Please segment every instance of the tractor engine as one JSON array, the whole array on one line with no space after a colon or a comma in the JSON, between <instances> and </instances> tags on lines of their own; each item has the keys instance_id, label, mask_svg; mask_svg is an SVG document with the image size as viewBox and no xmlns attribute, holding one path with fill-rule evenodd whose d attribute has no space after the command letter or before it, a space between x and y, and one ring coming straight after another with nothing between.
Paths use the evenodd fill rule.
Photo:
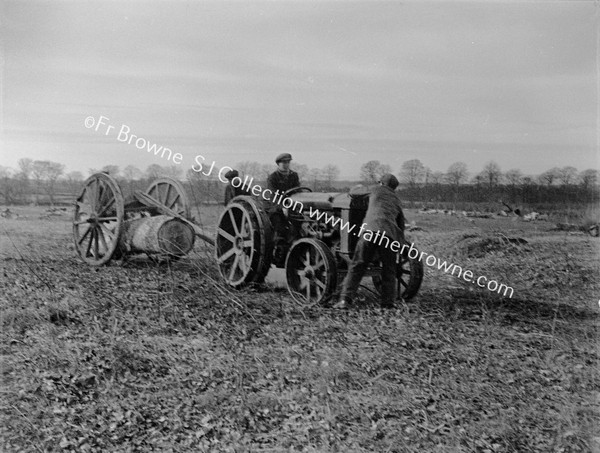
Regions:
<instances>
[{"instance_id":1,"label":"tractor engine","mask_svg":"<svg viewBox=\"0 0 600 453\"><path fill-rule=\"evenodd\" d=\"M296 239L307 237L318 239L331 246L334 238L339 236L339 223L334 213L332 202L336 196L341 195L336 193L316 193L309 192L295 194L290 197L295 203L290 209L283 210L293 230L292 237Z\"/></svg>"},{"instance_id":2,"label":"tractor engine","mask_svg":"<svg viewBox=\"0 0 600 453\"><path fill-rule=\"evenodd\" d=\"M292 236L296 238L308 237L318 239L324 242L335 252L339 253L345 258L349 259L358 239L357 232L364 218L368 205L368 196L356 197L351 197L346 193L315 193L309 192L295 194L290 197L294 202L294 206L287 211L287 216L293 231Z\"/></svg>"}]
</instances>

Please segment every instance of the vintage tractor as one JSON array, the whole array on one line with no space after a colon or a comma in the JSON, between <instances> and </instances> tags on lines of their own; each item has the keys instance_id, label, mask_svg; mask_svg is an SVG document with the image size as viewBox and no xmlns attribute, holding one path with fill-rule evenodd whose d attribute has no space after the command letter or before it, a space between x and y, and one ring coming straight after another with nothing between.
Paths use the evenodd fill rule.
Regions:
<instances>
[{"instance_id":1,"label":"vintage tractor","mask_svg":"<svg viewBox=\"0 0 600 453\"><path fill-rule=\"evenodd\" d=\"M275 243L273 227L268 212L269 205L261 198L248 196L236 196L226 207L218 220L215 252L220 274L230 286L237 287L263 282L272 265L285 270L288 291L295 300L304 305L311 305L325 301L333 295L348 269L358 238L356 232L363 221L368 205L368 196L353 197L345 193L314 193L307 187L297 187L285 193L293 202L294 207L302 206L302 210L283 209L286 235ZM423 279L423 264L417 259L409 259L406 252L398 254L397 260L398 296L406 300L415 296ZM317 220L309 215L311 208L342 219L335 226L323 220ZM371 265L367 275L372 277L373 286L378 292L380 288L380 265ZM339 225L355 225L352 231Z\"/></svg>"}]
</instances>

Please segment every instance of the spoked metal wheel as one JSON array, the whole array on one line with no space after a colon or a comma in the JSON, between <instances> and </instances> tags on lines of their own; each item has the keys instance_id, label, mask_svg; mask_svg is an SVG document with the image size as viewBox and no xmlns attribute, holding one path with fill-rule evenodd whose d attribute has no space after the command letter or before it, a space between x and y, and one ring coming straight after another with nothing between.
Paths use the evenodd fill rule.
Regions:
<instances>
[{"instance_id":1,"label":"spoked metal wheel","mask_svg":"<svg viewBox=\"0 0 600 453\"><path fill-rule=\"evenodd\" d=\"M76 201L73 223L73 231L75 247L80 257L87 263L93 265L101 265L107 263L118 250L121 231L124 214L124 205L122 193L116 181L107 174L97 173L87 179L81 192Z\"/></svg>"},{"instance_id":2,"label":"spoked metal wheel","mask_svg":"<svg viewBox=\"0 0 600 453\"><path fill-rule=\"evenodd\" d=\"M230 285L237 288L246 284L262 282L270 267L273 248L271 226L267 216L261 212L255 201L249 197L241 196L233 199L227 206L219 218L217 230L215 253L220 274L226 281Z\"/></svg>"},{"instance_id":3,"label":"spoked metal wheel","mask_svg":"<svg viewBox=\"0 0 600 453\"><path fill-rule=\"evenodd\" d=\"M285 265L288 290L295 301L307 306L320 303L328 299L334 293L337 283L337 266L334 256L325 243L317 239L305 238L294 243L287 256Z\"/></svg>"},{"instance_id":4,"label":"spoked metal wheel","mask_svg":"<svg viewBox=\"0 0 600 453\"><path fill-rule=\"evenodd\" d=\"M154 180L147 189L145 193L157 201L162 205L174 211L185 218L190 219L190 205L183 185L178 181L174 179L165 177Z\"/></svg>"},{"instance_id":5,"label":"spoked metal wheel","mask_svg":"<svg viewBox=\"0 0 600 453\"><path fill-rule=\"evenodd\" d=\"M408 252L404 251L403 253L397 253L397 271L396 275L397 279L397 284L396 293L397 297L406 300L413 298L417 293L422 282L423 276L423 263L418 259L412 259L408 257ZM377 291L381 293L381 278L378 274L372 277L373 283Z\"/></svg>"}]
</instances>

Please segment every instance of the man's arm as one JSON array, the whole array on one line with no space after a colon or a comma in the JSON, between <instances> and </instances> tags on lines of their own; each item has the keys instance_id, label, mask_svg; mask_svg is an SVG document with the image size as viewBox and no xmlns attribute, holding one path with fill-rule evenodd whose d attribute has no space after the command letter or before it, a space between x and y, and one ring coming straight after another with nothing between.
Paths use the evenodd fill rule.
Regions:
<instances>
[{"instance_id":1,"label":"man's arm","mask_svg":"<svg viewBox=\"0 0 600 453\"><path fill-rule=\"evenodd\" d=\"M300 186L300 182L298 173L294 172L292 175L291 181L292 187L298 187Z\"/></svg>"},{"instance_id":2,"label":"man's arm","mask_svg":"<svg viewBox=\"0 0 600 453\"><path fill-rule=\"evenodd\" d=\"M399 212L396 219L396 223L401 230L403 232L404 232L406 224L406 220L403 211L400 199L396 194L397 205Z\"/></svg>"},{"instance_id":3,"label":"man's arm","mask_svg":"<svg viewBox=\"0 0 600 453\"><path fill-rule=\"evenodd\" d=\"M273 192L274 194L277 188L276 173L271 173L273 174L270 174L267 180L267 188Z\"/></svg>"},{"instance_id":4,"label":"man's arm","mask_svg":"<svg viewBox=\"0 0 600 453\"><path fill-rule=\"evenodd\" d=\"M226 206L229 202L235 195L234 187L228 184L226 188L225 187L225 192L224 205Z\"/></svg>"},{"instance_id":5,"label":"man's arm","mask_svg":"<svg viewBox=\"0 0 600 453\"><path fill-rule=\"evenodd\" d=\"M351 188L349 192L349 195L354 196L368 195L371 191L370 187L367 187L361 184L360 184Z\"/></svg>"},{"instance_id":6,"label":"man's arm","mask_svg":"<svg viewBox=\"0 0 600 453\"><path fill-rule=\"evenodd\" d=\"M405 218L402 209L400 209L400 211L396 219L396 223L401 230L404 231L405 229Z\"/></svg>"}]
</instances>

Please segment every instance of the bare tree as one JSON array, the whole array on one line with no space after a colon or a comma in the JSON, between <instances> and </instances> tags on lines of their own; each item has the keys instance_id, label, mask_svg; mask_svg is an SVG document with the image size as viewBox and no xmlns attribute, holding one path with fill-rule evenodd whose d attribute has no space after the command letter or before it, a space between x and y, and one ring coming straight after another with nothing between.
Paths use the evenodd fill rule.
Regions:
<instances>
[{"instance_id":1,"label":"bare tree","mask_svg":"<svg viewBox=\"0 0 600 453\"><path fill-rule=\"evenodd\" d=\"M311 168L309 171L307 176L309 181L312 182L312 187L313 191L317 191L318 185L318 181L320 180L321 176L321 170L318 168Z\"/></svg>"},{"instance_id":2,"label":"bare tree","mask_svg":"<svg viewBox=\"0 0 600 453\"><path fill-rule=\"evenodd\" d=\"M262 180L267 181L269 177L274 170L273 166L269 164L262 164L260 168L260 172L255 176ZM296 168L296 165L294 165L294 172Z\"/></svg>"},{"instance_id":3,"label":"bare tree","mask_svg":"<svg viewBox=\"0 0 600 453\"><path fill-rule=\"evenodd\" d=\"M54 202L56 182L63 174L65 169L65 165L55 162L48 162L48 167L46 172L48 184L48 192L50 199L51 205L54 205Z\"/></svg>"},{"instance_id":4,"label":"bare tree","mask_svg":"<svg viewBox=\"0 0 600 453\"><path fill-rule=\"evenodd\" d=\"M302 185L302 181L307 178L309 172L309 168L307 165L300 163L294 163L293 166L293 170L297 172L301 183Z\"/></svg>"},{"instance_id":5,"label":"bare tree","mask_svg":"<svg viewBox=\"0 0 600 453\"><path fill-rule=\"evenodd\" d=\"M456 187L460 187L460 184L466 181L468 177L468 172L467 165L463 162L456 162L450 165L446 173L446 178L448 182Z\"/></svg>"},{"instance_id":6,"label":"bare tree","mask_svg":"<svg viewBox=\"0 0 600 453\"><path fill-rule=\"evenodd\" d=\"M523 176L521 170L517 169L510 169L512 170L508 170L505 174L505 178L506 180L513 188L521 183Z\"/></svg>"},{"instance_id":7,"label":"bare tree","mask_svg":"<svg viewBox=\"0 0 600 453\"><path fill-rule=\"evenodd\" d=\"M587 169L582 171L579 175L579 179L584 189L588 189L594 186L598 183L599 175L598 170L592 169Z\"/></svg>"},{"instance_id":8,"label":"bare tree","mask_svg":"<svg viewBox=\"0 0 600 453\"><path fill-rule=\"evenodd\" d=\"M427 186L431 181L432 174L432 170L429 167L425 166L424 169L424 177L423 175L424 181L424 185Z\"/></svg>"},{"instance_id":9,"label":"bare tree","mask_svg":"<svg viewBox=\"0 0 600 453\"><path fill-rule=\"evenodd\" d=\"M151 180L156 179L163 175L163 167L157 164L152 164L147 167L145 174L146 178L150 179Z\"/></svg>"},{"instance_id":10,"label":"bare tree","mask_svg":"<svg viewBox=\"0 0 600 453\"><path fill-rule=\"evenodd\" d=\"M31 173L35 183L36 199L36 203L39 203L41 193L43 193L43 184L47 182L47 192L50 198L50 202L54 205L55 186L58 179L64 172L65 166L57 162L36 160L32 162L31 169Z\"/></svg>"},{"instance_id":11,"label":"bare tree","mask_svg":"<svg viewBox=\"0 0 600 453\"><path fill-rule=\"evenodd\" d=\"M49 161L41 161L37 160L32 163L31 171L32 177L35 182L35 196L36 204L39 204L40 198L40 193L42 193L42 185L47 177L47 173Z\"/></svg>"},{"instance_id":12,"label":"bare tree","mask_svg":"<svg viewBox=\"0 0 600 453\"><path fill-rule=\"evenodd\" d=\"M378 160L371 160L362 165L360 169L360 176L361 180L367 183L373 183L377 182L378 178L378 170L381 164Z\"/></svg>"},{"instance_id":13,"label":"bare tree","mask_svg":"<svg viewBox=\"0 0 600 453\"><path fill-rule=\"evenodd\" d=\"M115 165L106 165L102 167L100 171L104 172L115 178L119 178L120 171L119 166Z\"/></svg>"},{"instance_id":14,"label":"bare tree","mask_svg":"<svg viewBox=\"0 0 600 453\"><path fill-rule=\"evenodd\" d=\"M368 184L376 183L383 175L387 173L391 173L391 167L386 164L382 164L377 160L373 160L367 162L361 166L360 173L360 177L362 181Z\"/></svg>"},{"instance_id":15,"label":"bare tree","mask_svg":"<svg viewBox=\"0 0 600 453\"><path fill-rule=\"evenodd\" d=\"M535 178L533 176L529 175L525 176L524 175L521 179L521 185L525 187L534 185L536 182Z\"/></svg>"},{"instance_id":16,"label":"bare tree","mask_svg":"<svg viewBox=\"0 0 600 453\"><path fill-rule=\"evenodd\" d=\"M243 175L254 177L258 179L263 173L261 164L257 162L253 161L244 161L236 164L236 169ZM275 170L273 167L273 171Z\"/></svg>"},{"instance_id":17,"label":"bare tree","mask_svg":"<svg viewBox=\"0 0 600 453\"><path fill-rule=\"evenodd\" d=\"M521 177L520 186L522 197L523 202L527 203L532 193L532 189L539 183L536 177L530 175L526 175Z\"/></svg>"},{"instance_id":18,"label":"bare tree","mask_svg":"<svg viewBox=\"0 0 600 453\"><path fill-rule=\"evenodd\" d=\"M182 175L182 169L179 165L175 164L176 165L163 166L162 168L162 172L161 176L170 177L179 181Z\"/></svg>"},{"instance_id":19,"label":"bare tree","mask_svg":"<svg viewBox=\"0 0 600 453\"><path fill-rule=\"evenodd\" d=\"M557 167L555 167L551 169L541 174L540 174L538 178L541 184L544 184L548 186L551 186L558 176L559 170Z\"/></svg>"},{"instance_id":20,"label":"bare tree","mask_svg":"<svg viewBox=\"0 0 600 453\"><path fill-rule=\"evenodd\" d=\"M411 160L405 161L402 165L400 173L402 178L410 187L414 187L418 185L423 179L425 172L425 168L421 161L417 159L413 159Z\"/></svg>"},{"instance_id":21,"label":"bare tree","mask_svg":"<svg viewBox=\"0 0 600 453\"><path fill-rule=\"evenodd\" d=\"M523 179L523 175L520 169L510 169L504 174L504 178L510 187L510 192L512 200L516 202L517 195L518 193L517 188L521 183Z\"/></svg>"},{"instance_id":22,"label":"bare tree","mask_svg":"<svg viewBox=\"0 0 600 453\"><path fill-rule=\"evenodd\" d=\"M334 181L338 179L340 171L338 167L332 164L329 164L324 166L321 170L321 175L322 173L323 178L326 182L328 188L331 188Z\"/></svg>"},{"instance_id":23,"label":"bare tree","mask_svg":"<svg viewBox=\"0 0 600 453\"><path fill-rule=\"evenodd\" d=\"M27 181L31 176L31 175L33 168L33 160L29 158L21 158L18 162L18 167L19 165L20 172Z\"/></svg>"},{"instance_id":24,"label":"bare tree","mask_svg":"<svg viewBox=\"0 0 600 453\"><path fill-rule=\"evenodd\" d=\"M81 189L82 183L84 178L82 173L79 171L73 171L65 174L67 185L72 196L76 196Z\"/></svg>"},{"instance_id":25,"label":"bare tree","mask_svg":"<svg viewBox=\"0 0 600 453\"><path fill-rule=\"evenodd\" d=\"M535 177L530 175L527 175L522 177L520 181L520 185L523 190L526 190L537 184L537 181Z\"/></svg>"},{"instance_id":26,"label":"bare tree","mask_svg":"<svg viewBox=\"0 0 600 453\"><path fill-rule=\"evenodd\" d=\"M502 173L499 165L493 161L489 161L484 167L481 173L482 177L486 180L490 188L492 188L499 183Z\"/></svg>"},{"instance_id":27,"label":"bare tree","mask_svg":"<svg viewBox=\"0 0 600 453\"><path fill-rule=\"evenodd\" d=\"M476 175L471 180L474 185L479 188L484 183L486 179L482 172Z\"/></svg>"},{"instance_id":28,"label":"bare tree","mask_svg":"<svg viewBox=\"0 0 600 453\"><path fill-rule=\"evenodd\" d=\"M16 201L18 194L18 184L17 180L13 178L15 172L12 168L0 166L0 194L4 199L4 204L11 204Z\"/></svg>"},{"instance_id":29,"label":"bare tree","mask_svg":"<svg viewBox=\"0 0 600 453\"><path fill-rule=\"evenodd\" d=\"M575 182L577 175L577 169L571 166L566 166L559 169L556 175L563 185L567 186Z\"/></svg>"},{"instance_id":30,"label":"bare tree","mask_svg":"<svg viewBox=\"0 0 600 453\"><path fill-rule=\"evenodd\" d=\"M190 168L186 171L185 176L186 174L186 180L193 182L200 180L201 180L202 176L201 172L197 172L195 171L191 168Z\"/></svg>"},{"instance_id":31,"label":"bare tree","mask_svg":"<svg viewBox=\"0 0 600 453\"><path fill-rule=\"evenodd\" d=\"M386 164L380 164L376 172L377 177L377 181L379 181L383 175L390 173L392 173L392 169L390 165Z\"/></svg>"},{"instance_id":32,"label":"bare tree","mask_svg":"<svg viewBox=\"0 0 600 453\"><path fill-rule=\"evenodd\" d=\"M146 178L153 180L162 177L170 177L174 179L179 180L182 174L182 170L179 165L163 166L156 164L152 164L147 167L145 174Z\"/></svg>"},{"instance_id":33,"label":"bare tree","mask_svg":"<svg viewBox=\"0 0 600 453\"><path fill-rule=\"evenodd\" d=\"M17 176L18 180L18 191L21 197L25 196L25 195L30 193L30 180L32 172L33 166L33 160L29 158L22 158L18 160L18 164L20 171Z\"/></svg>"},{"instance_id":34,"label":"bare tree","mask_svg":"<svg viewBox=\"0 0 600 453\"><path fill-rule=\"evenodd\" d=\"M431 173L430 178L431 183L437 186L438 186L443 182L445 174L439 171L436 171Z\"/></svg>"},{"instance_id":35,"label":"bare tree","mask_svg":"<svg viewBox=\"0 0 600 453\"><path fill-rule=\"evenodd\" d=\"M127 181L131 181L138 180L142 177L143 174L141 170L136 167L132 165L129 165L124 168L123 172L123 176Z\"/></svg>"}]
</instances>

